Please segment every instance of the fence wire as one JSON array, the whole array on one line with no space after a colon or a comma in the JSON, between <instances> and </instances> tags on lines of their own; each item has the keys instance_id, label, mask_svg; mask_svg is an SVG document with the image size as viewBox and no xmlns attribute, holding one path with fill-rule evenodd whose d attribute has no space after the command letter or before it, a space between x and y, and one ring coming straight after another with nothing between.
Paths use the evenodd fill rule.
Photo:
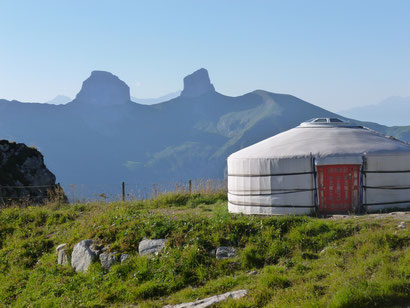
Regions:
<instances>
[{"instance_id":1,"label":"fence wire","mask_svg":"<svg viewBox=\"0 0 410 308\"><path fill-rule=\"evenodd\" d=\"M29 192L25 196L8 195L7 190L29 190L33 192L37 189L41 191L58 187L63 188L65 194L70 202L113 201L124 200L141 200L150 199L167 192L187 192L190 190L193 192L208 192L222 190L226 190L226 180L210 180L198 179L200 180L184 181L160 182L151 184L132 182L124 182L125 191L123 196L122 191L122 183L82 184L31 185L30 186L24 185L18 186L4 185L0 185L0 200L6 200L10 199L17 200L28 200L33 199Z\"/></svg>"}]
</instances>

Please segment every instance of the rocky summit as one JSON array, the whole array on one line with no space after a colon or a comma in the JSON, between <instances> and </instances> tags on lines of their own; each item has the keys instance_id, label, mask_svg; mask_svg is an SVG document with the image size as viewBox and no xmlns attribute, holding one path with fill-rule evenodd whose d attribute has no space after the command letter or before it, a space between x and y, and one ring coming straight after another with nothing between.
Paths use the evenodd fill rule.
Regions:
<instances>
[{"instance_id":1,"label":"rocky summit","mask_svg":"<svg viewBox=\"0 0 410 308\"><path fill-rule=\"evenodd\" d=\"M86 104L101 105L119 105L127 103L131 101L130 94L130 89L127 84L116 76L108 72L102 71L93 71L90 77L83 82L81 90L77 95L74 101L75 102Z\"/></svg>"},{"instance_id":2,"label":"rocky summit","mask_svg":"<svg viewBox=\"0 0 410 308\"><path fill-rule=\"evenodd\" d=\"M211 92L215 92L214 86L210 81L207 69L202 68L185 77L183 81L184 83L184 88L180 95L183 97L198 97L206 93Z\"/></svg>"},{"instance_id":3,"label":"rocky summit","mask_svg":"<svg viewBox=\"0 0 410 308\"><path fill-rule=\"evenodd\" d=\"M44 163L43 155L37 150L22 143L10 142L6 140L0 140L0 207L5 204L23 202L28 200L41 203L51 196L60 198L62 200L68 200L58 185L56 185L56 177L47 168Z\"/></svg>"}]
</instances>

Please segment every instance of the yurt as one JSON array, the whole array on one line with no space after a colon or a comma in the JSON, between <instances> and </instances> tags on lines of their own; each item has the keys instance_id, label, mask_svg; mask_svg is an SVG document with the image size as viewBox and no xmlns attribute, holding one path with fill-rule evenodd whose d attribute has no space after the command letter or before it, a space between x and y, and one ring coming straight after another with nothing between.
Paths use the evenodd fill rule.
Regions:
<instances>
[{"instance_id":1,"label":"yurt","mask_svg":"<svg viewBox=\"0 0 410 308\"><path fill-rule=\"evenodd\" d=\"M228 174L228 207L230 213L238 213L268 215L287 214L304 215L315 214L319 215L380 212L379 211L410 208L410 144L386 136L361 126L354 125L336 118L316 118L303 123L296 127L255 144L232 154L227 158Z\"/></svg>"}]
</instances>

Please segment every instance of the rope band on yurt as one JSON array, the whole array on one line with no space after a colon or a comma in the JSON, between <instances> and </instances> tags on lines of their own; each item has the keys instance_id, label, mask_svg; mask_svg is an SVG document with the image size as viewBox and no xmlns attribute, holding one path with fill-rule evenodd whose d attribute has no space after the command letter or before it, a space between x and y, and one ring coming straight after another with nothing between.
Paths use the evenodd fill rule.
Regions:
<instances>
[{"instance_id":1,"label":"rope band on yurt","mask_svg":"<svg viewBox=\"0 0 410 308\"><path fill-rule=\"evenodd\" d=\"M362 163L360 169L359 188L359 207L358 212L360 213L364 212L363 204L364 202L364 189L367 187L364 185L364 181L365 173L364 175L365 170L366 158L365 156L362 156Z\"/></svg>"},{"instance_id":2,"label":"rope band on yurt","mask_svg":"<svg viewBox=\"0 0 410 308\"><path fill-rule=\"evenodd\" d=\"M316 189L278 189L274 190L270 190L274 193L261 193L251 194L253 193L243 194L228 192L230 195L239 196L269 196L278 195L295 193L302 192L314 191Z\"/></svg>"},{"instance_id":3,"label":"rope band on yurt","mask_svg":"<svg viewBox=\"0 0 410 308\"><path fill-rule=\"evenodd\" d=\"M315 158L311 153L312 161L312 166L313 176L314 194L314 204L315 210L317 213L318 209L318 200L317 183L317 178L316 165Z\"/></svg>"},{"instance_id":4,"label":"rope band on yurt","mask_svg":"<svg viewBox=\"0 0 410 308\"><path fill-rule=\"evenodd\" d=\"M252 175L246 174L228 174L228 176L237 177L262 177L279 176L287 176L298 175L311 174L315 173L312 171L310 171L308 172L287 173L269 174Z\"/></svg>"},{"instance_id":5,"label":"rope band on yurt","mask_svg":"<svg viewBox=\"0 0 410 308\"><path fill-rule=\"evenodd\" d=\"M268 207L277 208L275 207L282 208L314 208L314 206L302 205L271 205L261 204L247 203L239 202L227 201L230 203L237 206L241 206L260 207Z\"/></svg>"},{"instance_id":6,"label":"rope band on yurt","mask_svg":"<svg viewBox=\"0 0 410 308\"><path fill-rule=\"evenodd\" d=\"M387 171L371 171L367 170L369 171L364 171L365 175L367 173L410 173L410 170L403 170Z\"/></svg>"},{"instance_id":7,"label":"rope band on yurt","mask_svg":"<svg viewBox=\"0 0 410 308\"><path fill-rule=\"evenodd\" d=\"M381 205L398 204L406 204L410 203L410 200L406 200L404 201L387 202L373 203L369 203L363 205L367 206Z\"/></svg>"},{"instance_id":8,"label":"rope band on yurt","mask_svg":"<svg viewBox=\"0 0 410 308\"><path fill-rule=\"evenodd\" d=\"M364 186L364 188L368 189L372 189L389 190L410 190L410 186Z\"/></svg>"}]
</instances>

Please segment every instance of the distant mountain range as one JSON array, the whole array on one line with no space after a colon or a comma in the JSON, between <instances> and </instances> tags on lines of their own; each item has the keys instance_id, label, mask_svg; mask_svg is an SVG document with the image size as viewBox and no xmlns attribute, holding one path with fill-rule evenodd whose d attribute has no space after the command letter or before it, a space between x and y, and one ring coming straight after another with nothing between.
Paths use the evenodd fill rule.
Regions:
<instances>
[{"instance_id":1,"label":"distant mountain range","mask_svg":"<svg viewBox=\"0 0 410 308\"><path fill-rule=\"evenodd\" d=\"M58 105L65 104L73 100L70 97L62 95L59 95L57 96L51 100L44 102L47 104L51 104Z\"/></svg>"},{"instance_id":2,"label":"distant mountain range","mask_svg":"<svg viewBox=\"0 0 410 308\"><path fill-rule=\"evenodd\" d=\"M177 97L181 94L181 91L176 91L157 98L139 98L131 97L131 100L136 103L142 104L149 105L155 104L167 101Z\"/></svg>"},{"instance_id":3,"label":"distant mountain range","mask_svg":"<svg viewBox=\"0 0 410 308\"><path fill-rule=\"evenodd\" d=\"M390 126L405 125L410 125L410 97L404 97L394 96L386 99L380 102L379 104L363 106L341 111L339 113L347 117L354 118L362 119L368 121L376 122L381 124Z\"/></svg>"},{"instance_id":4,"label":"distant mountain range","mask_svg":"<svg viewBox=\"0 0 410 308\"><path fill-rule=\"evenodd\" d=\"M64 105L52 105L0 100L0 138L17 141L36 146L44 155L46 164L64 186L82 183L87 185L111 183L117 185L121 182L147 184L206 178L224 179L227 156L235 151L295 126L308 119L316 117L342 117L291 95L279 94L258 90L236 97L226 96L217 92L211 83L206 69L201 69L184 78L184 88L179 96L168 101L152 105L145 105L132 102L129 87L117 77L108 72L94 71L88 79L84 81L81 89L74 100ZM383 133L410 141L410 126L390 128L379 124L354 121Z\"/></svg>"}]
</instances>

